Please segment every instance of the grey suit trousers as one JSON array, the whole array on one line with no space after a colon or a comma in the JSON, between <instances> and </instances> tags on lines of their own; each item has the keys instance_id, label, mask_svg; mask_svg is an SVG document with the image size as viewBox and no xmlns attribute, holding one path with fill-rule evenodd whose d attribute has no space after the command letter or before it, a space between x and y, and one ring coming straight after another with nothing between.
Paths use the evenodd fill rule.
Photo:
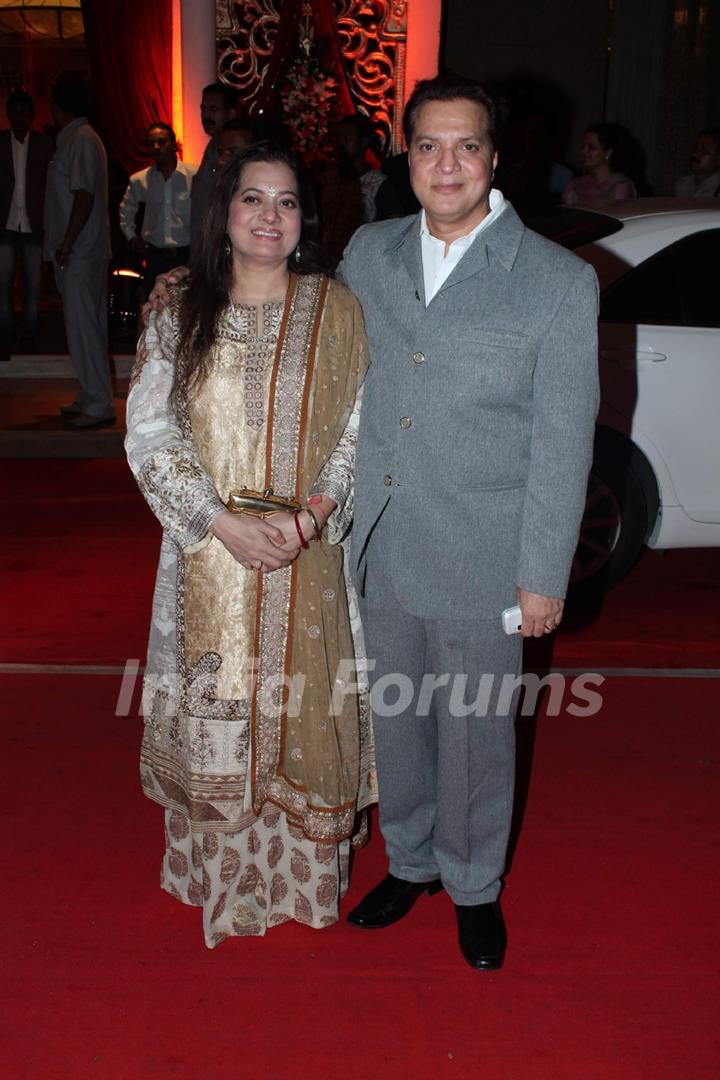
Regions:
<instances>
[{"instance_id":1,"label":"grey suit trousers","mask_svg":"<svg viewBox=\"0 0 720 1080\"><path fill-rule=\"evenodd\" d=\"M506 636L501 628L500 611L495 619L461 620L419 618L407 611L379 564L373 560L371 542L363 597L359 598L368 658L376 664L370 672L379 791L380 828L386 845L390 872L400 879L417 882L440 878L455 904L468 905L491 902L500 894L513 804L515 740L514 721L518 691L512 688L521 668L522 642L519 635Z\"/></svg>"}]
</instances>

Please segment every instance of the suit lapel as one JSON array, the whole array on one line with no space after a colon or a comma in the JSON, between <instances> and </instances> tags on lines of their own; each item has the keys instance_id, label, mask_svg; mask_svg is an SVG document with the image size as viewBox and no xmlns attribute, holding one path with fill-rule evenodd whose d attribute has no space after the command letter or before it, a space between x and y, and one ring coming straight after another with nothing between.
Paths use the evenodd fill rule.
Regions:
<instances>
[{"instance_id":1,"label":"suit lapel","mask_svg":"<svg viewBox=\"0 0 720 1080\"><path fill-rule=\"evenodd\" d=\"M425 301L425 294L420 231L420 215L417 215L410 224L407 230L390 250L397 249L416 291L424 305Z\"/></svg>"},{"instance_id":2,"label":"suit lapel","mask_svg":"<svg viewBox=\"0 0 720 1080\"><path fill-rule=\"evenodd\" d=\"M506 204L505 208L495 222L479 233L475 240L438 291L436 297L448 289L487 269L494 256L508 272L512 269L520 244L524 227L510 204Z\"/></svg>"},{"instance_id":3,"label":"suit lapel","mask_svg":"<svg viewBox=\"0 0 720 1080\"><path fill-rule=\"evenodd\" d=\"M0 133L1 158L4 159L3 167L9 171L5 174L9 176L11 197L15 182L14 167L11 144L11 133L9 129L8 131Z\"/></svg>"}]
</instances>

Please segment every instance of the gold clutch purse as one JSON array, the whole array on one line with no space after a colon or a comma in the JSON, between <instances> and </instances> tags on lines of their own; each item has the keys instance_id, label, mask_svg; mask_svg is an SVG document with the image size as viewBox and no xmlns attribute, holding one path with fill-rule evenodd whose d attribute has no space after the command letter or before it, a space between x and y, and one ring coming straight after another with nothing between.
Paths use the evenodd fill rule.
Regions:
<instances>
[{"instance_id":1,"label":"gold clutch purse","mask_svg":"<svg viewBox=\"0 0 720 1080\"><path fill-rule=\"evenodd\" d=\"M269 488L262 492L243 487L238 491L231 491L226 505L228 510L233 513L247 513L262 519L280 512L296 513L301 509L301 504L295 500L274 494L273 489Z\"/></svg>"}]
</instances>

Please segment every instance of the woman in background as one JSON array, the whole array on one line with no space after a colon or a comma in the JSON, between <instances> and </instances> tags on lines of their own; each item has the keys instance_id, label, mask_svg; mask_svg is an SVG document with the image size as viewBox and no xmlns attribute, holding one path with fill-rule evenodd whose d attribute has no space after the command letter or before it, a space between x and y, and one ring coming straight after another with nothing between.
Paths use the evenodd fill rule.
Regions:
<instances>
[{"instance_id":1,"label":"woman in background","mask_svg":"<svg viewBox=\"0 0 720 1080\"><path fill-rule=\"evenodd\" d=\"M565 205L581 205L599 207L612 202L637 197L637 191L631 179L619 170L619 146L621 139L621 131L613 124L597 123L589 126L584 135L581 151L584 175L572 179L562 194L562 200Z\"/></svg>"}]
</instances>

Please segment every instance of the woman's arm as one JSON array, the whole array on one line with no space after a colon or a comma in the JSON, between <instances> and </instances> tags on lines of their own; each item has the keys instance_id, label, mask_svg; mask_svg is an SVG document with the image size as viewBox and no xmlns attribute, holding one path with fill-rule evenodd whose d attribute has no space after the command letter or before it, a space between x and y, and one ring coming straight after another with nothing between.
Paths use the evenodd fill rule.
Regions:
<instances>
[{"instance_id":1,"label":"woman's arm","mask_svg":"<svg viewBox=\"0 0 720 1080\"><path fill-rule=\"evenodd\" d=\"M127 435L125 444L129 463L144 497L171 539L187 554L200 550L216 536L239 563L249 569L267 572L287 565L296 557L300 546L296 536L287 544L281 531L268 521L229 513L220 498L213 482L201 463L193 442L184 435L169 400L173 381L177 336L168 306L159 315L153 313L138 345L138 356L127 404Z\"/></svg>"},{"instance_id":2,"label":"woman's arm","mask_svg":"<svg viewBox=\"0 0 720 1080\"><path fill-rule=\"evenodd\" d=\"M138 356L127 403L127 433L125 445L130 467L147 502L172 540L188 553L210 541L209 529L216 517L225 510L211 479L203 467L193 444L183 433L169 400L173 381L177 334L172 322L170 311L167 307L160 315L153 313L138 345Z\"/></svg>"},{"instance_id":3,"label":"woman's arm","mask_svg":"<svg viewBox=\"0 0 720 1080\"><path fill-rule=\"evenodd\" d=\"M315 512L319 511L327 521L328 536L331 543L339 543L347 532L352 521L354 488L353 484L355 455L362 399L362 385L358 392L352 412L338 444L331 454L312 487L308 502Z\"/></svg>"}]
</instances>

